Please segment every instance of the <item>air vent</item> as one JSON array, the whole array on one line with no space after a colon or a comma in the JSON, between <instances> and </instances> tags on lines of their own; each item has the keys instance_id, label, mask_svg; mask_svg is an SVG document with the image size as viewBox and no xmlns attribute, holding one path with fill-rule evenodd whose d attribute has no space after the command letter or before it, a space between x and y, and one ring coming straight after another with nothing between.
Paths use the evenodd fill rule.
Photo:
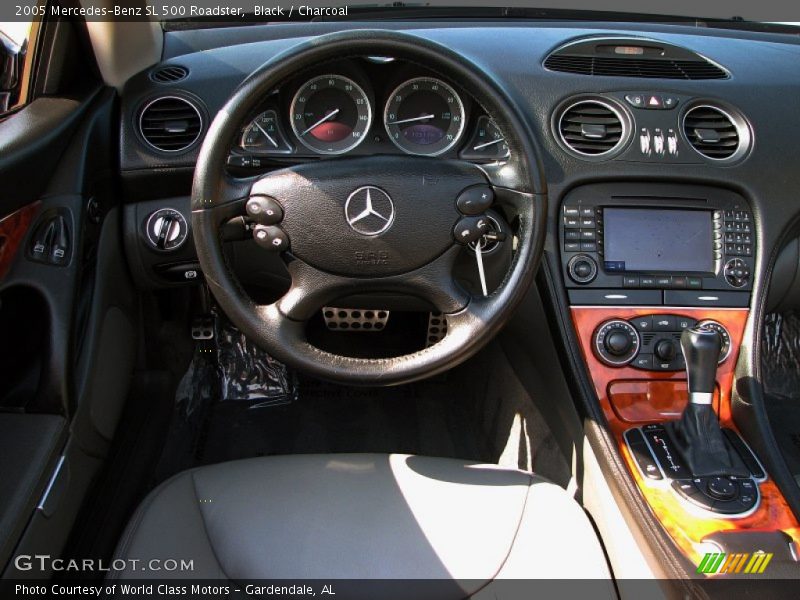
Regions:
<instances>
[{"instance_id":1,"label":"air vent","mask_svg":"<svg viewBox=\"0 0 800 600\"><path fill-rule=\"evenodd\" d=\"M621 147L627 136L627 130L626 121L618 109L607 103L596 100L582 100L569 105L562 113L557 124L557 128L560 139L569 149L583 156L598 157L605 156Z\"/></svg>"},{"instance_id":2,"label":"air vent","mask_svg":"<svg viewBox=\"0 0 800 600\"><path fill-rule=\"evenodd\" d=\"M727 74L717 66L707 62L681 61L658 59L606 58L582 56L549 56L544 65L550 70L588 75L662 79L704 80L711 79L727 79Z\"/></svg>"},{"instance_id":3,"label":"air vent","mask_svg":"<svg viewBox=\"0 0 800 600\"><path fill-rule=\"evenodd\" d=\"M746 150L746 146L749 142L749 131L741 118L736 118L719 108L707 105L699 105L687 111L683 118L683 128L685 136L695 150L708 158L716 160L730 160L739 156Z\"/></svg>"},{"instance_id":4,"label":"air vent","mask_svg":"<svg viewBox=\"0 0 800 600\"><path fill-rule=\"evenodd\" d=\"M189 72L187 68L176 65L172 65L168 66L162 67L151 72L150 77L152 81L159 83L172 83L180 81L186 78Z\"/></svg>"},{"instance_id":5,"label":"air vent","mask_svg":"<svg viewBox=\"0 0 800 600\"><path fill-rule=\"evenodd\" d=\"M203 126L201 114L197 107L184 98L170 96L156 99L147 104L142 110L140 116L140 132L144 140L153 147L164 152L177 152L188 149L200 138Z\"/></svg>"},{"instance_id":6,"label":"air vent","mask_svg":"<svg viewBox=\"0 0 800 600\"><path fill-rule=\"evenodd\" d=\"M548 70L594 76L625 77L655 79L703 80L714 79L726 79L730 76L725 70L696 53L688 49L658 41L638 38L591 38L569 43L556 50L545 59L544 65Z\"/></svg>"}]
</instances>

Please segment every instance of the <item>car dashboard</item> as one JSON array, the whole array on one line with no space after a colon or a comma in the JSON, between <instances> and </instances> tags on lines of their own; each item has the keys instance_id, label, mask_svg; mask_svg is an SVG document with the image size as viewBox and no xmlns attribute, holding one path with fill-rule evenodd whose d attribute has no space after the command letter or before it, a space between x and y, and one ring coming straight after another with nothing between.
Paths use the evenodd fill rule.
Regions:
<instances>
[{"instance_id":1,"label":"car dashboard","mask_svg":"<svg viewBox=\"0 0 800 600\"><path fill-rule=\"evenodd\" d=\"M726 348L720 363L714 401L724 426L735 432L733 414L746 414L753 379L737 369L757 369L755 338L766 307L770 273L791 234L790 222L800 214L796 193L800 185L799 156L786 150L796 143L797 62L800 52L797 39L705 31L679 26L576 26L572 24L466 23L437 28L402 22L391 26L434 41L474 61L522 110L538 151L538 174L546 191L547 235L541 280L564 345L564 361L575 375L575 390L619 457L616 475L627 492L644 499L681 553L697 563L702 545L720 533L782 527L800 541L800 532L774 481L765 478L749 447L741 458L755 469L733 500L713 501L698 491L704 484L666 471L648 439L654 424L683 410L687 384L676 337L687 324L709 323L721 334ZM245 178L297 163L377 154L433 156L501 166L511 152L493 118L450 75L389 57L353 56L288 76L245 120L230 145L227 166L230 173ZM229 30L232 42L220 47L197 32L168 33L166 60L131 80L123 89L119 147L125 206L126 249L134 277L141 287L163 288L194 284L203 277L191 241L189 197L193 167L208 126L235 88L259 65L310 35L347 28L346 24L286 25ZM244 282L269 272L277 287L285 286L280 265L247 259L247 249L236 252L237 271ZM782 290L798 277L796 264L780 272ZM166 219L177 221L164 246L158 239ZM229 239L247 244L246 222Z\"/></svg>"}]
</instances>

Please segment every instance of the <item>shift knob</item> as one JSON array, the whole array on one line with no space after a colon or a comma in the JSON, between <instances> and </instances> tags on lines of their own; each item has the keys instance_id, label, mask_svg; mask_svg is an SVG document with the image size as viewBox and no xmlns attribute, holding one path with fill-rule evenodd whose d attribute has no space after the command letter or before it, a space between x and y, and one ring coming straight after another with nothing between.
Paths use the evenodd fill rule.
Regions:
<instances>
[{"instance_id":1,"label":"shift knob","mask_svg":"<svg viewBox=\"0 0 800 600\"><path fill-rule=\"evenodd\" d=\"M715 386L717 367L721 351L722 343L720 336L715 330L701 326L694 326L683 331L681 335L681 348L685 359L688 383L689 401L694 404L711 404Z\"/></svg>"}]
</instances>

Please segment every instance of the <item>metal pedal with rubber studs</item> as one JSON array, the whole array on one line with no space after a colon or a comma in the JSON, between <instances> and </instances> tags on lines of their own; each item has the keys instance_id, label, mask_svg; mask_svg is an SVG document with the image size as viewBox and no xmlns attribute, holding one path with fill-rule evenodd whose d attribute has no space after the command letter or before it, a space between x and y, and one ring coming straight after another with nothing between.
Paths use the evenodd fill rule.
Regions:
<instances>
[{"instance_id":1,"label":"metal pedal with rubber studs","mask_svg":"<svg viewBox=\"0 0 800 600\"><path fill-rule=\"evenodd\" d=\"M195 340L210 340L214 338L214 332L215 326L213 317L208 316L206 317L198 317L192 322L191 331L192 338Z\"/></svg>"},{"instance_id":2,"label":"metal pedal with rubber studs","mask_svg":"<svg viewBox=\"0 0 800 600\"><path fill-rule=\"evenodd\" d=\"M427 331L426 346L427 348L442 340L445 336L447 332L447 323L446 318L441 312L431 312L429 315Z\"/></svg>"},{"instance_id":3,"label":"metal pedal with rubber studs","mask_svg":"<svg viewBox=\"0 0 800 600\"><path fill-rule=\"evenodd\" d=\"M326 326L332 331L369 332L381 331L386 327L390 314L389 310L371 309L361 309L334 307L323 307L322 311Z\"/></svg>"}]
</instances>

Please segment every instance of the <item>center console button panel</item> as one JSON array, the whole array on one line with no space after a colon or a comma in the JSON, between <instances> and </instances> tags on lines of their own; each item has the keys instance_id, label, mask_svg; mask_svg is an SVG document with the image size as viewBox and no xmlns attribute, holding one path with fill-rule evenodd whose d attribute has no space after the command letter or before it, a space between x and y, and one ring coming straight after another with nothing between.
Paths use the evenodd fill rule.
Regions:
<instances>
[{"instance_id":1,"label":"center console button panel","mask_svg":"<svg viewBox=\"0 0 800 600\"><path fill-rule=\"evenodd\" d=\"M652 424L630 429L624 433L625 442L640 471L650 485L670 488L690 509L705 511L718 518L736 518L745 516L755 510L760 500L758 482L764 480L764 472L754 455L736 432L730 429L723 429L724 433L732 442L738 456L751 472L749 477L716 476L710 477L693 477L675 448L663 424Z\"/></svg>"},{"instance_id":2,"label":"center console button panel","mask_svg":"<svg viewBox=\"0 0 800 600\"><path fill-rule=\"evenodd\" d=\"M690 317L672 314L653 314L638 316L628 320L618 319L611 319L602 323L594 333L593 346L598 359L612 367L630 366L638 369L650 371L682 371L686 366L680 347L680 337L683 330L695 325L697 321ZM731 349L731 340L729 332L719 322L704 319L701 323L709 326L719 333L722 340L721 363L729 357ZM621 346L622 334L630 338L630 345Z\"/></svg>"}]
</instances>

